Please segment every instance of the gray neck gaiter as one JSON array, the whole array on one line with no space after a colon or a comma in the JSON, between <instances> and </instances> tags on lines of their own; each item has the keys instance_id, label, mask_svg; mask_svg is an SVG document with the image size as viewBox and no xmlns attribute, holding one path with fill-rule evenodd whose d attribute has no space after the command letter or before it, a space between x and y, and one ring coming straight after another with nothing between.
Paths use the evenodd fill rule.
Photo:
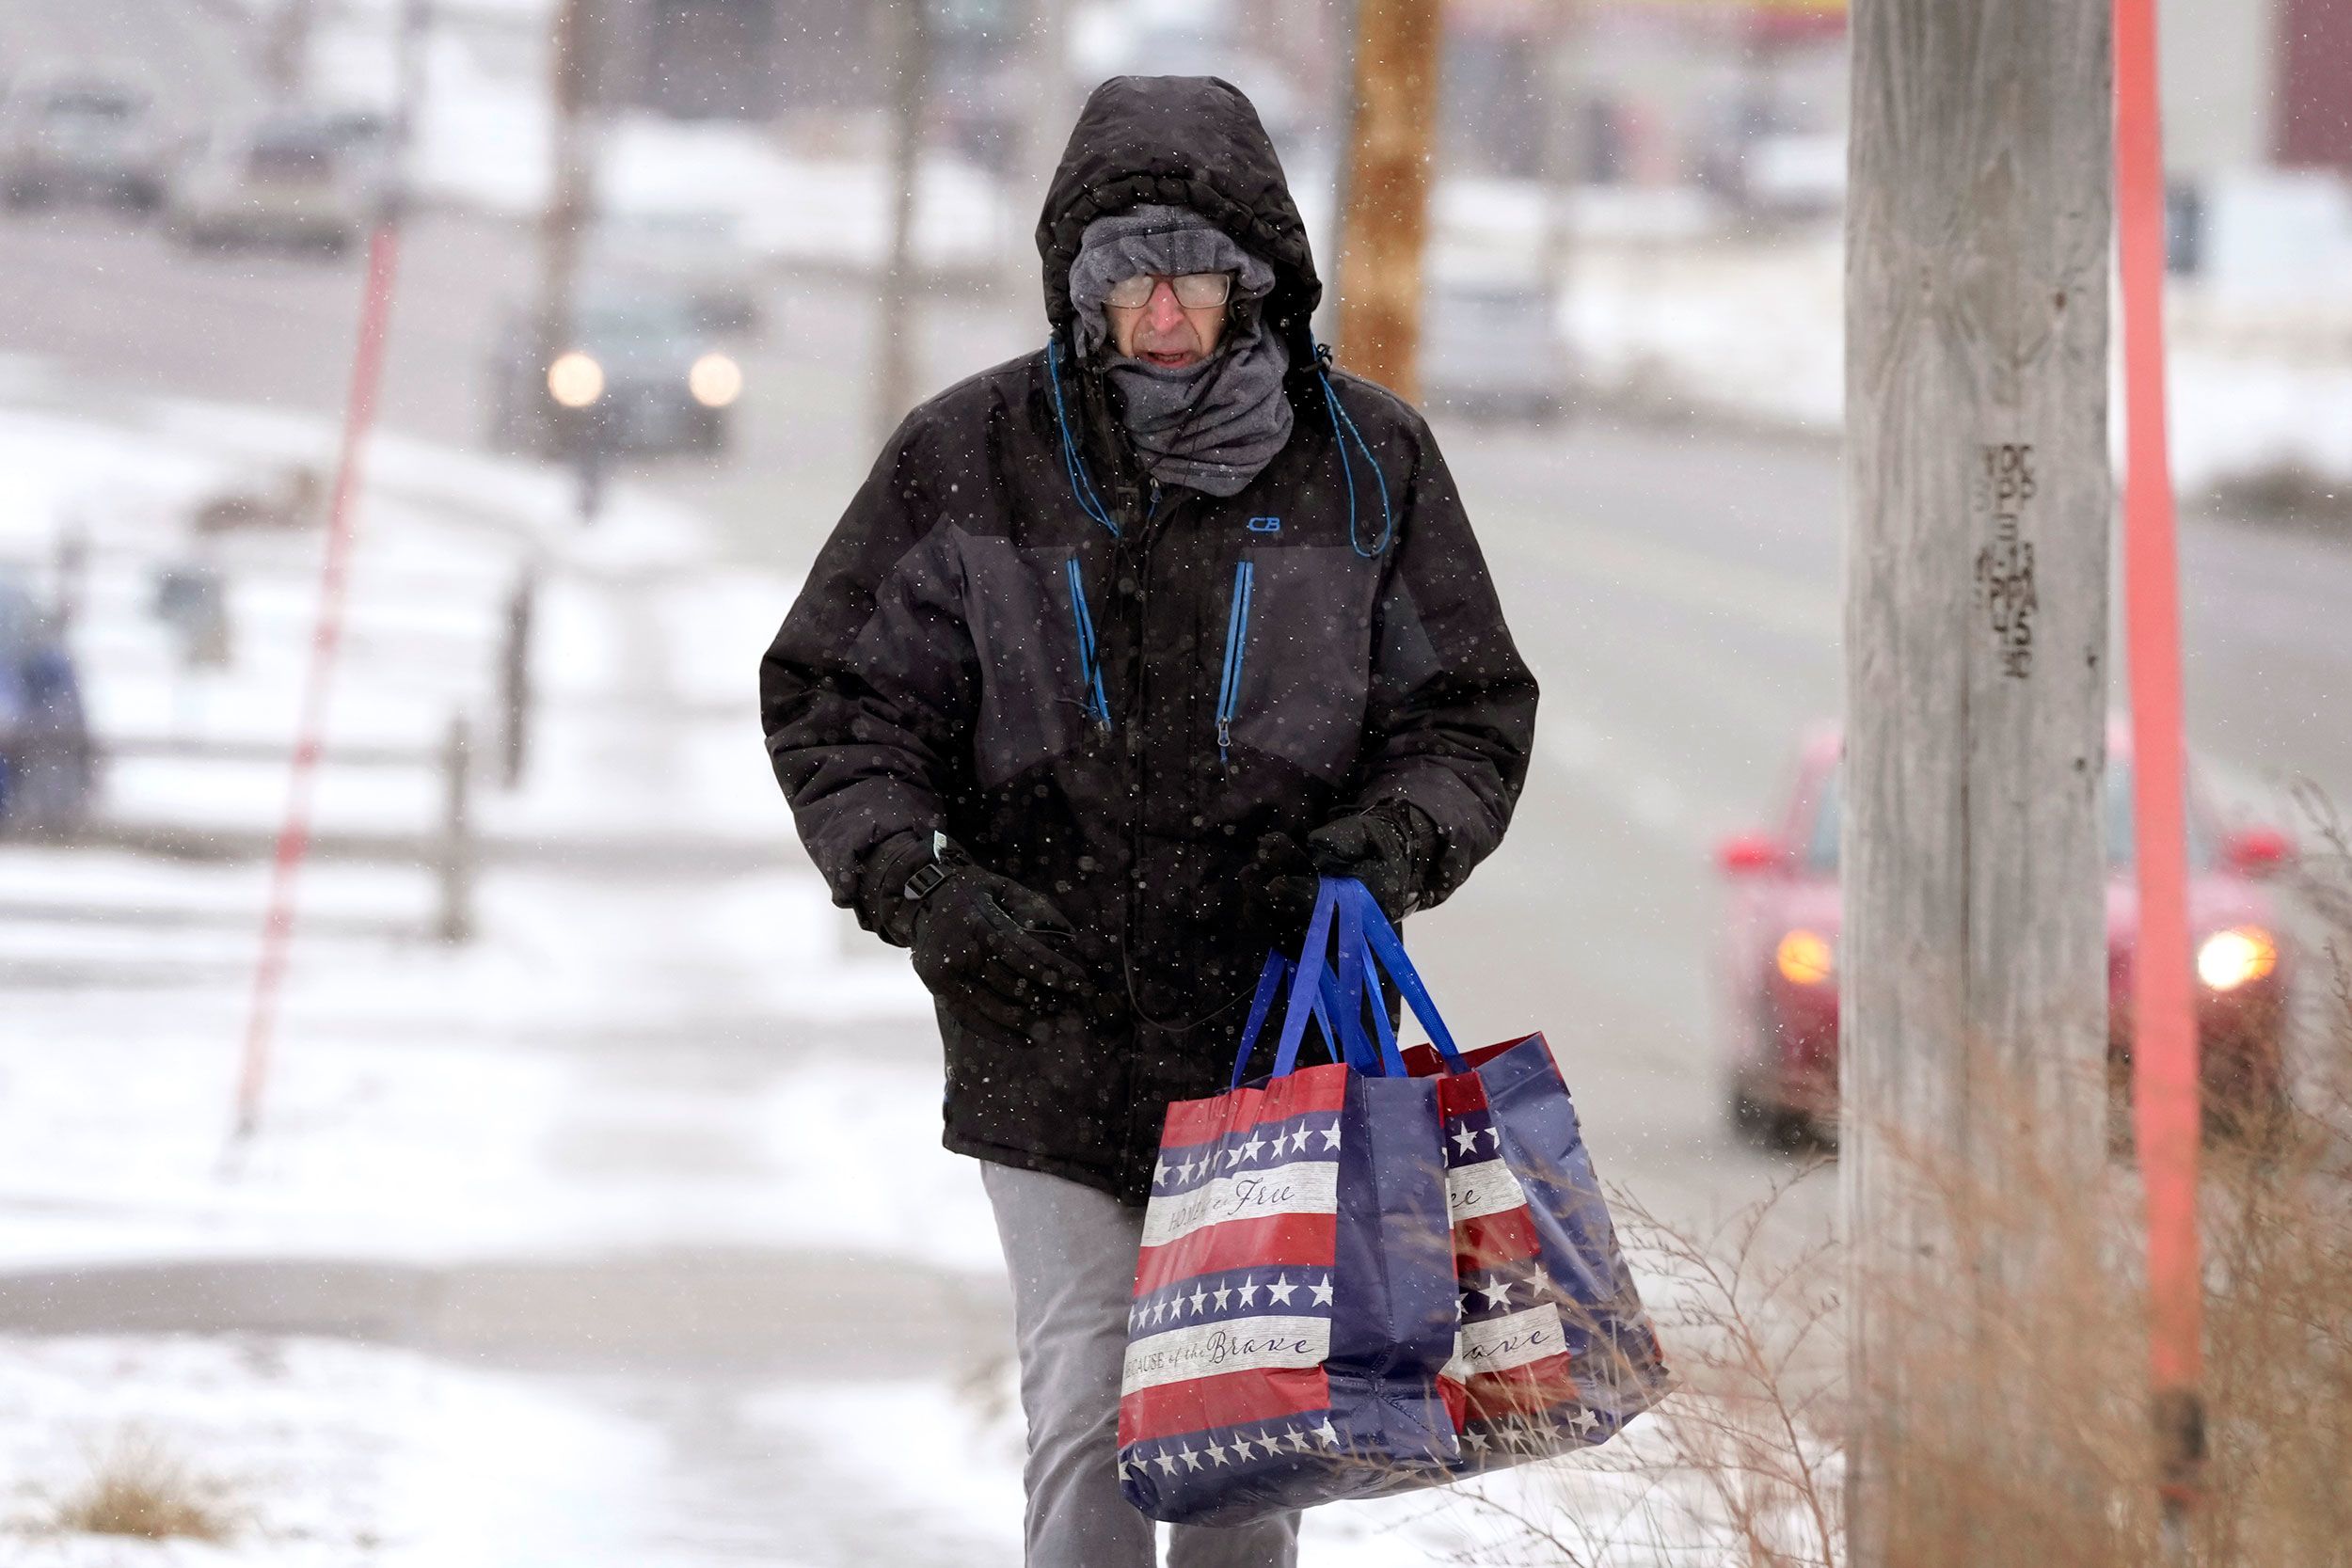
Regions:
<instances>
[{"instance_id":1,"label":"gray neck gaiter","mask_svg":"<svg viewBox=\"0 0 2352 1568\"><path fill-rule=\"evenodd\" d=\"M1282 388L1289 363L1287 347L1263 319L1260 304L1277 281L1270 267L1195 212L1178 207L1142 206L1096 220L1086 229L1069 280L1082 352L1105 356L1104 372L1136 453L1153 479L1226 498L1245 488L1284 445L1293 426L1293 411ZM1225 333L1217 351L1193 367L1168 368L1120 356L1109 345L1104 301L1110 287L1122 278L1145 273L1166 276L1219 271L1236 274Z\"/></svg>"}]
</instances>

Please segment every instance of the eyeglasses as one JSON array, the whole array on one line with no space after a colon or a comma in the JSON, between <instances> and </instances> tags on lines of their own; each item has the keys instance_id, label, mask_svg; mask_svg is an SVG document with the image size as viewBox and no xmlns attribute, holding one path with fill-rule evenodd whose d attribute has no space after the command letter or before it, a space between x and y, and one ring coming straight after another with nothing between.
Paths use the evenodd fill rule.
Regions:
<instances>
[{"instance_id":1,"label":"eyeglasses","mask_svg":"<svg viewBox=\"0 0 2352 1568\"><path fill-rule=\"evenodd\" d=\"M1218 272L1180 275L1166 277L1179 305L1186 309L1203 309L1222 306L1229 301L1233 281L1233 274ZM1111 287L1104 297L1108 305L1122 309L1136 309L1148 305L1162 277L1146 274L1122 278Z\"/></svg>"}]
</instances>

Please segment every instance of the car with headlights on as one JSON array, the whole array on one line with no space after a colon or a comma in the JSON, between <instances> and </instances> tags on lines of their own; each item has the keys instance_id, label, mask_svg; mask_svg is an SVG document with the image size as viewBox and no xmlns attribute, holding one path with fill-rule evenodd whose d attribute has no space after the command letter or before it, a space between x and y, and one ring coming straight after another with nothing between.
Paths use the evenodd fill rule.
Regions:
<instances>
[{"instance_id":1,"label":"car with headlights on","mask_svg":"<svg viewBox=\"0 0 2352 1568\"><path fill-rule=\"evenodd\" d=\"M143 210L154 207L163 197L173 147L150 87L135 71L111 67L47 68L27 72L0 102L0 193L9 206L21 208L65 200L103 202Z\"/></svg>"},{"instance_id":2,"label":"car with headlights on","mask_svg":"<svg viewBox=\"0 0 2352 1568\"><path fill-rule=\"evenodd\" d=\"M560 327L534 307L513 309L498 336L489 364L489 437L493 446L552 456L578 451L586 441L601 450L628 451L722 451L729 440L733 410L743 389L742 368L702 324L693 299L681 293L628 288L583 291L568 326Z\"/></svg>"},{"instance_id":3,"label":"car with headlights on","mask_svg":"<svg viewBox=\"0 0 2352 1568\"><path fill-rule=\"evenodd\" d=\"M168 221L173 233L188 245L215 246L263 245L342 253L358 242L372 222L380 195L380 175L332 117L306 109L283 109L213 136L183 168L171 192Z\"/></svg>"},{"instance_id":4,"label":"car with headlights on","mask_svg":"<svg viewBox=\"0 0 2352 1568\"><path fill-rule=\"evenodd\" d=\"M1804 739L1785 805L1774 827L1725 839L1717 855L1729 895L1719 951L1724 1081L1732 1119L1749 1136L1782 1146L1831 1131L1838 1109L1841 735L1824 726ZM2268 1117L2287 1102L2283 1050L2290 963L2276 900L2264 882L2288 859L2290 845L2275 829L2249 826L2224 832L2192 783L2189 809L2189 887L2201 1075L2207 1102L2220 1117L2241 1121ZM2130 738L2120 727L2109 734L2106 789L2110 1075L2116 1089L2127 1087L2132 1048L2132 976L2138 933Z\"/></svg>"}]
</instances>

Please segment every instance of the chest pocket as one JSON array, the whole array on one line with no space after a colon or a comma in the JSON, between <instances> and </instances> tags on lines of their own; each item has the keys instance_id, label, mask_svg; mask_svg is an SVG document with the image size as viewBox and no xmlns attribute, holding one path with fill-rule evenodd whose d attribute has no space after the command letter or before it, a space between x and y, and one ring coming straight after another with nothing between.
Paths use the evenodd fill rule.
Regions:
<instances>
[{"instance_id":1,"label":"chest pocket","mask_svg":"<svg viewBox=\"0 0 2352 1568\"><path fill-rule=\"evenodd\" d=\"M1369 696L1374 604L1380 574L1378 566L1343 546L1296 546L1248 552L1235 566L1226 609L1217 681L1217 738L1229 756L1237 748L1282 758L1317 778L1336 782L1354 764L1359 752Z\"/></svg>"},{"instance_id":2,"label":"chest pocket","mask_svg":"<svg viewBox=\"0 0 2352 1568\"><path fill-rule=\"evenodd\" d=\"M976 776L982 787L995 787L1035 766L1068 752L1110 717L1103 694L1083 578L1072 550L1022 548L1001 538L963 535L958 541L962 571L963 609L978 666L980 691L974 737Z\"/></svg>"}]
</instances>

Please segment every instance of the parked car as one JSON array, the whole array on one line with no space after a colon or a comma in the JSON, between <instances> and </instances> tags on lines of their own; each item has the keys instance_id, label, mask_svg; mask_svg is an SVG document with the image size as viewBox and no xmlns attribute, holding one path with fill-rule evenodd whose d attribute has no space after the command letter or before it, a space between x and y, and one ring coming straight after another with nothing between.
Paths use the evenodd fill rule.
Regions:
<instances>
[{"instance_id":1,"label":"parked car","mask_svg":"<svg viewBox=\"0 0 2352 1568\"><path fill-rule=\"evenodd\" d=\"M700 324L692 300L679 293L610 285L582 292L569 332L561 334L534 307L513 309L499 335L489 367L490 440L494 446L558 456L592 440L602 450L716 451L725 447L743 380L740 367Z\"/></svg>"},{"instance_id":2,"label":"parked car","mask_svg":"<svg viewBox=\"0 0 2352 1568\"><path fill-rule=\"evenodd\" d=\"M1808 736L1801 749L1792 789L1775 828L1725 840L1718 859L1730 885L1720 951L1724 1067L1731 1115L1741 1131L1780 1144L1828 1130L1838 1109L1839 1006L1837 971L1842 899L1838 874L1841 735L1828 727ZM2286 860L2290 847L2281 832L2256 826L2225 832L2191 789L2189 911L2196 946L2198 1025L2205 1097L2218 1113L2243 1117L2265 1117L2286 1102L2282 1042L2291 960L2265 878ZM2106 781L2109 1067L2119 1088L2127 1081L2132 1043L2132 976L2138 925L2129 736L2119 729L2109 736Z\"/></svg>"},{"instance_id":3,"label":"parked car","mask_svg":"<svg viewBox=\"0 0 2352 1568\"><path fill-rule=\"evenodd\" d=\"M36 69L12 87L0 106L0 192L9 206L20 208L61 200L98 201L139 209L153 208L163 197L172 145L150 88L136 73L123 68L82 67Z\"/></svg>"},{"instance_id":4,"label":"parked car","mask_svg":"<svg viewBox=\"0 0 2352 1568\"><path fill-rule=\"evenodd\" d=\"M746 333L757 330L763 316L758 262L741 240L739 221L734 214L719 209L677 209L609 214L596 225L584 250L584 263L594 275L634 279L685 295L691 302L700 326L715 333Z\"/></svg>"},{"instance_id":5,"label":"parked car","mask_svg":"<svg viewBox=\"0 0 2352 1568\"><path fill-rule=\"evenodd\" d=\"M351 135L332 117L300 109L277 112L215 135L190 163L171 191L169 222L174 233L189 244L217 245L247 245L310 248L338 255L357 243L372 221L379 188L378 161L355 150Z\"/></svg>"},{"instance_id":6,"label":"parked car","mask_svg":"<svg viewBox=\"0 0 2352 1568\"><path fill-rule=\"evenodd\" d=\"M1541 277L1439 276L1433 277L1426 288L1420 372L1424 404L1474 418L1516 417L1545 420L1556 416L1564 404L1569 381L1567 349L1556 320L1553 293Z\"/></svg>"},{"instance_id":7,"label":"parked car","mask_svg":"<svg viewBox=\"0 0 2352 1568\"><path fill-rule=\"evenodd\" d=\"M55 833L71 831L87 813L95 789L95 763L74 659L54 623L18 583L0 578L0 832Z\"/></svg>"}]
</instances>

